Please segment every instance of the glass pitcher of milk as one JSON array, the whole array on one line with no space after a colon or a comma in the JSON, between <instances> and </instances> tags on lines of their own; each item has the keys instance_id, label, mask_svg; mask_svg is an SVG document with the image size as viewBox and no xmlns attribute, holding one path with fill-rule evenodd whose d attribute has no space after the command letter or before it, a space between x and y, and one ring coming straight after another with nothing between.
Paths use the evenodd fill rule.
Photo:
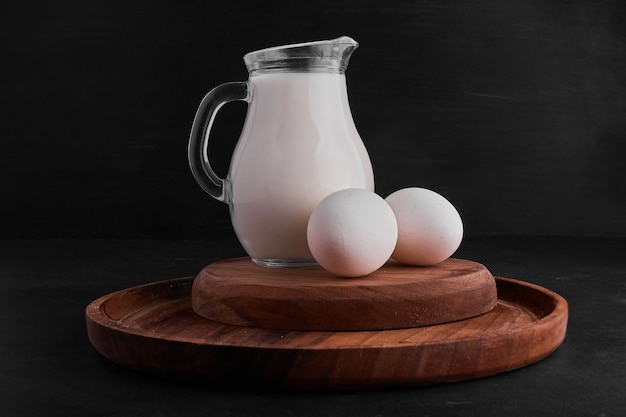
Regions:
<instances>
[{"instance_id":1,"label":"glass pitcher of milk","mask_svg":"<svg viewBox=\"0 0 626 417\"><path fill-rule=\"evenodd\" d=\"M189 165L201 188L216 199L228 204L234 230L244 249L256 264L268 267L306 266L316 264L307 245L306 229L311 212L323 198L336 191L347 188L361 188L374 191L374 176L368 153L356 129L349 106L346 84L345 71L352 53L359 44L349 36L332 40L302 43L264 49L248 53L243 58L250 76L247 81L225 83L211 90L201 102L193 123L188 150ZM214 172L209 161L209 136L214 118L222 105L235 100L248 102L248 108L243 128L232 157L227 177L223 180Z\"/></svg>"}]
</instances>

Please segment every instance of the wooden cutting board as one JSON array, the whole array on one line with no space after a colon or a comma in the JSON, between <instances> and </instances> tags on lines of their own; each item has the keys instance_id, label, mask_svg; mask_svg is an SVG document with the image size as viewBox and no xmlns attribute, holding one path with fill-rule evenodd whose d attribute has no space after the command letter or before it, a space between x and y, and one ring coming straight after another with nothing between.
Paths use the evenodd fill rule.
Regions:
<instances>
[{"instance_id":1,"label":"wooden cutting board","mask_svg":"<svg viewBox=\"0 0 626 417\"><path fill-rule=\"evenodd\" d=\"M192 307L197 314L215 321L235 325L288 330L326 330L330 331L394 329L432 325L474 317L492 310L497 304L497 292L494 278L485 266L475 262L459 259L448 259L437 265L425 267L407 266L391 261L372 274L357 278L337 277L321 268L267 268L256 265L248 258L236 258L216 262L207 266L196 276L192 291Z\"/></svg>"},{"instance_id":2,"label":"wooden cutting board","mask_svg":"<svg viewBox=\"0 0 626 417\"><path fill-rule=\"evenodd\" d=\"M248 386L260 388L297 389L364 389L405 386L417 386L479 378L519 368L536 362L550 354L560 346L566 334L568 307L564 298L542 287L521 281L496 277L498 299L496 307L488 312L472 318L443 324L403 329L360 331L292 331L229 325L204 318L194 312L191 305L192 277L153 283L123 290L100 297L86 307L87 333L92 344L103 356L116 363L139 371L184 378L220 386Z\"/></svg>"}]
</instances>

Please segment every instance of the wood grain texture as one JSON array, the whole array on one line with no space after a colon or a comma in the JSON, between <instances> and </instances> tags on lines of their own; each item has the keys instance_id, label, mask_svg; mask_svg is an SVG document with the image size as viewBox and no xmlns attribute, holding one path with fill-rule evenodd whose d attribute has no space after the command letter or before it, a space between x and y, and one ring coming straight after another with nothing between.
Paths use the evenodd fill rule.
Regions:
<instances>
[{"instance_id":1,"label":"wood grain texture","mask_svg":"<svg viewBox=\"0 0 626 417\"><path fill-rule=\"evenodd\" d=\"M191 305L192 277L143 285L100 297L86 307L86 322L90 341L101 354L113 362L136 370L185 378L221 386L244 386L292 389L316 389L375 388L399 386L417 386L479 378L519 368L541 360L560 346L567 332L568 306L564 298L542 287L520 281L496 277L499 301L493 310L477 317L450 323L409 329L339 332L273 330L223 324L203 318L193 312Z\"/></svg>"},{"instance_id":2,"label":"wood grain texture","mask_svg":"<svg viewBox=\"0 0 626 417\"><path fill-rule=\"evenodd\" d=\"M343 278L335 276L321 268L264 268L254 264L248 257L218 261L207 266L195 277L192 292L192 308L202 317L228 324L263 328L293 330L326 330L331 331L396 329L437 324L469 318L491 311L497 303L496 283L492 275L483 264L461 259L449 259L437 265L426 267L416 267L390 262L368 276L357 278Z\"/></svg>"}]
</instances>

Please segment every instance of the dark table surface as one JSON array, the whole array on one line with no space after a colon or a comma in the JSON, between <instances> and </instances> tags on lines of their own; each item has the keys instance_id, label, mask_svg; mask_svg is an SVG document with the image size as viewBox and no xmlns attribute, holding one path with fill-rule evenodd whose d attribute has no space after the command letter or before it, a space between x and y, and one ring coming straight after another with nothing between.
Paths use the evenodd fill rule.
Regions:
<instances>
[{"instance_id":1,"label":"dark table surface","mask_svg":"<svg viewBox=\"0 0 626 417\"><path fill-rule=\"evenodd\" d=\"M541 285L563 295L569 302L568 333L562 346L546 359L525 368L483 379L419 388L402 388L377 391L317 392L276 392L212 388L192 383L151 376L122 368L101 357L89 343L85 326L84 309L92 300L110 292L149 282L193 275L213 260L244 254L234 241L2 240L0 243L0 322L3 330L0 345L0 416L44 415L83 416L184 416L191 415L250 416L394 416L622 416L626 415L626 239L538 237L492 237L466 239L455 256L484 263L495 275L519 279Z\"/></svg>"}]
</instances>

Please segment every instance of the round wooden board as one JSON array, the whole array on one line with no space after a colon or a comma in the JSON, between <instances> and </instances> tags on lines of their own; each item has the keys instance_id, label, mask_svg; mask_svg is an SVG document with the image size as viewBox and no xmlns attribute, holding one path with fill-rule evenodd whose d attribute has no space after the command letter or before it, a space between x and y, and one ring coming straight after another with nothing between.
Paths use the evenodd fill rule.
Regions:
<instances>
[{"instance_id":1,"label":"round wooden board","mask_svg":"<svg viewBox=\"0 0 626 417\"><path fill-rule=\"evenodd\" d=\"M187 378L221 386L249 386L261 388L304 389L360 389L434 384L478 378L516 369L541 360L560 346L566 334L568 307L565 299L546 289L526 282L496 277L498 303L492 311L470 319L432 326L392 330L331 332L325 331L287 331L228 325L209 320L194 313L191 306L192 277L143 285L102 296L86 307L86 320L89 340L103 356L116 363L136 370Z\"/></svg>"},{"instance_id":2,"label":"round wooden board","mask_svg":"<svg viewBox=\"0 0 626 417\"><path fill-rule=\"evenodd\" d=\"M354 330L378 330L416 327L461 320L491 311L497 304L497 288L492 274L480 263L459 259L448 259L437 265L425 267L407 266L391 261L372 274L357 278L343 278L335 276L321 268L264 268L253 263L250 258L236 258L219 261L206 266L195 278L192 290L192 308L200 316L227 324L273 329L310 331L315 330L341 331Z\"/></svg>"}]
</instances>

